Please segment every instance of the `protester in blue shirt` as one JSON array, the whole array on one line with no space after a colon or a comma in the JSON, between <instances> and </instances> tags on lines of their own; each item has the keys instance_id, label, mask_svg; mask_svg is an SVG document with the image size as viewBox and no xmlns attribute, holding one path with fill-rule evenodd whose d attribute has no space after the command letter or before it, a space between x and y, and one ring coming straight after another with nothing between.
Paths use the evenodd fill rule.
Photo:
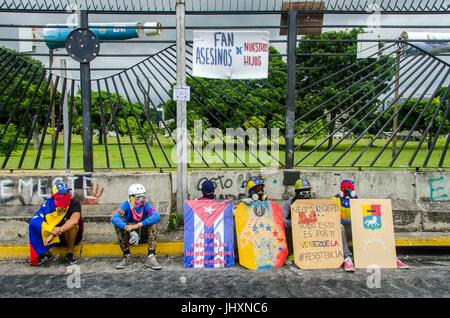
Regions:
<instances>
[{"instance_id":1,"label":"protester in blue shirt","mask_svg":"<svg viewBox=\"0 0 450 318\"><path fill-rule=\"evenodd\" d=\"M146 191L144 186L140 184L132 184L128 191L129 199L122 203L112 217L111 221L114 226L123 253L123 257L120 263L116 265L116 269L123 269L130 263L131 255L129 246L138 244L144 229L147 229L149 242L148 249L148 255L145 261L144 265L158 271L161 267L156 258L157 228L157 224L160 220L160 215L146 199Z\"/></svg>"}]
</instances>

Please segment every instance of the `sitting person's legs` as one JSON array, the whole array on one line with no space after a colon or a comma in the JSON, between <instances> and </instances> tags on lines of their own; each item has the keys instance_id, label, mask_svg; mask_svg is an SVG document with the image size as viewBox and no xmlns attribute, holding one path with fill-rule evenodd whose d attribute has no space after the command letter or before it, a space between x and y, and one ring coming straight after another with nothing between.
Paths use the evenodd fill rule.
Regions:
<instances>
[{"instance_id":1,"label":"sitting person's legs","mask_svg":"<svg viewBox=\"0 0 450 318\"><path fill-rule=\"evenodd\" d=\"M130 234L126 231L114 226L119 243L124 256L132 254L130 253L129 244Z\"/></svg>"},{"instance_id":2,"label":"sitting person's legs","mask_svg":"<svg viewBox=\"0 0 450 318\"><path fill-rule=\"evenodd\" d=\"M344 258L350 257L350 258L352 257L352 253L350 250L348 242L349 241L349 237L351 238L351 229L349 226L347 227L341 224L341 230L342 240L343 246ZM347 228L350 229L350 231L347 230Z\"/></svg>"},{"instance_id":3,"label":"sitting person's legs","mask_svg":"<svg viewBox=\"0 0 450 318\"><path fill-rule=\"evenodd\" d=\"M158 262L156 258L157 233L158 228L157 224L153 224L149 226L148 227L148 255L145 262L145 265L153 269L158 270L162 268Z\"/></svg>"},{"instance_id":4,"label":"sitting person's legs","mask_svg":"<svg viewBox=\"0 0 450 318\"><path fill-rule=\"evenodd\" d=\"M73 254L74 247L81 239L80 237L78 242L76 242L78 235L79 231L79 227L80 226L76 225L69 230L63 233L65 241L67 245L67 252Z\"/></svg>"},{"instance_id":5,"label":"sitting person's legs","mask_svg":"<svg viewBox=\"0 0 450 318\"><path fill-rule=\"evenodd\" d=\"M341 224L341 231L343 247L344 259L344 270L348 272L354 272L355 270L352 259L352 254L349 248L349 243L348 245L349 237L351 237L351 229L350 225L345 225L345 226Z\"/></svg>"},{"instance_id":6,"label":"sitting person's legs","mask_svg":"<svg viewBox=\"0 0 450 318\"><path fill-rule=\"evenodd\" d=\"M291 226L287 226L285 227L286 233L286 238L288 250L288 255L293 255L294 253L293 241L292 232L292 228Z\"/></svg>"},{"instance_id":7,"label":"sitting person's legs","mask_svg":"<svg viewBox=\"0 0 450 318\"><path fill-rule=\"evenodd\" d=\"M116 226L114 226L120 246L121 249L123 254L123 257L120 263L116 265L116 269L121 269L125 268L128 264L130 260L131 256L131 253L129 247L129 243L130 235L127 231L123 230Z\"/></svg>"},{"instance_id":8,"label":"sitting person's legs","mask_svg":"<svg viewBox=\"0 0 450 318\"><path fill-rule=\"evenodd\" d=\"M61 235L59 236L60 242L61 243L55 244L58 246L62 246L67 247L67 253L65 257L65 260L66 266L73 265L77 263L77 260L75 259L73 254L74 250L74 246L80 243L82 239L83 231L83 227L82 227L77 224L78 225L74 225L71 229L67 230Z\"/></svg>"}]
</instances>

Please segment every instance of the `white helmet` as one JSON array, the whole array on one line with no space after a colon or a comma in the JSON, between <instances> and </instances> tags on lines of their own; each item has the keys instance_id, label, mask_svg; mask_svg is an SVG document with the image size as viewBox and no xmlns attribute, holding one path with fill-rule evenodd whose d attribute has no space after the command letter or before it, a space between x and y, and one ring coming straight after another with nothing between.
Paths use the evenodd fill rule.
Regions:
<instances>
[{"instance_id":1,"label":"white helmet","mask_svg":"<svg viewBox=\"0 0 450 318\"><path fill-rule=\"evenodd\" d=\"M145 194L146 192L146 190L144 186L140 184L133 184L129 187L128 192L128 194L129 196L141 194Z\"/></svg>"}]
</instances>

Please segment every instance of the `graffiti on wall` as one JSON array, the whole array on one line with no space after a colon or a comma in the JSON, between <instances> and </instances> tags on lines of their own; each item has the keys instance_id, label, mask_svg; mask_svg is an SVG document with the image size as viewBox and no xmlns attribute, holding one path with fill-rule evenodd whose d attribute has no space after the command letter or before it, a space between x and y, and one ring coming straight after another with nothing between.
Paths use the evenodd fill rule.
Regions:
<instances>
[{"instance_id":1,"label":"graffiti on wall","mask_svg":"<svg viewBox=\"0 0 450 318\"><path fill-rule=\"evenodd\" d=\"M21 205L40 204L35 200L42 201L51 197L51 190L53 185L59 181L64 181L73 189L72 194L73 196L78 198L83 204L97 204L104 191L104 188L90 176L78 176L61 177L22 177L7 179L0 179L0 204L4 204L13 201L18 201Z\"/></svg>"},{"instance_id":2,"label":"graffiti on wall","mask_svg":"<svg viewBox=\"0 0 450 318\"><path fill-rule=\"evenodd\" d=\"M268 180L259 174L255 173L252 174L247 172L247 173L236 174L232 175L218 174L211 176L206 176L199 178L195 183L195 190L198 192L193 195L201 195L201 187L203 182L207 180L211 180L215 186L217 199L235 200L239 200L247 196L247 183L250 179L254 177L258 177L262 179L267 186L269 181L271 184L275 184L279 181L275 179Z\"/></svg>"},{"instance_id":3,"label":"graffiti on wall","mask_svg":"<svg viewBox=\"0 0 450 318\"><path fill-rule=\"evenodd\" d=\"M441 177L433 178L429 178L429 191L430 201L443 201L449 198L450 190L450 189L446 189L445 185L446 185L445 181L446 181L444 176L439 176Z\"/></svg>"}]
</instances>

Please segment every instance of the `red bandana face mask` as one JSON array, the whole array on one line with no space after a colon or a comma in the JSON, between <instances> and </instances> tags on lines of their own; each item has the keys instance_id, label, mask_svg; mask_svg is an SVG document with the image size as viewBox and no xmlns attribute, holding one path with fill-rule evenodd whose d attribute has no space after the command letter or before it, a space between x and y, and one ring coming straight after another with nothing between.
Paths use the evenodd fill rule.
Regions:
<instances>
[{"instance_id":1,"label":"red bandana face mask","mask_svg":"<svg viewBox=\"0 0 450 318\"><path fill-rule=\"evenodd\" d=\"M55 203L56 206L60 208L65 208L69 206L71 201L71 195L69 194L61 194L57 193L53 195L53 196Z\"/></svg>"}]
</instances>

